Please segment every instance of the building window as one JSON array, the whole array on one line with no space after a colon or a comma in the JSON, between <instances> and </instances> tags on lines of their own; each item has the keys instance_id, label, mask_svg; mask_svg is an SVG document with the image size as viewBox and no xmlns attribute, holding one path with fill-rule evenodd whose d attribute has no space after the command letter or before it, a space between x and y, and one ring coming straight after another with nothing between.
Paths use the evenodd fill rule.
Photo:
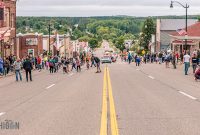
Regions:
<instances>
[{"instance_id":1,"label":"building window","mask_svg":"<svg viewBox=\"0 0 200 135\"><path fill-rule=\"evenodd\" d=\"M15 26L14 22L14 18L15 16L14 15L16 14L12 13L11 16L11 27L14 28Z\"/></svg>"},{"instance_id":2,"label":"building window","mask_svg":"<svg viewBox=\"0 0 200 135\"><path fill-rule=\"evenodd\" d=\"M5 10L4 16L4 20L6 27L10 27L10 18L9 13L10 15L10 10L11 9L7 8Z\"/></svg>"},{"instance_id":3,"label":"building window","mask_svg":"<svg viewBox=\"0 0 200 135\"><path fill-rule=\"evenodd\" d=\"M0 8L0 20L4 20L4 8Z\"/></svg>"}]
</instances>

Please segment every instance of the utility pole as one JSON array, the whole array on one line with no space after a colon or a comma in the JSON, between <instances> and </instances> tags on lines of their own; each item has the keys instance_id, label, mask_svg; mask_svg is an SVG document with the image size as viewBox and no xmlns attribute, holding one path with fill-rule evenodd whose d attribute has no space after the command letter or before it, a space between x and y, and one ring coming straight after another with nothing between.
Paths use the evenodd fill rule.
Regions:
<instances>
[{"instance_id":1,"label":"utility pole","mask_svg":"<svg viewBox=\"0 0 200 135\"><path fill-rule=\"evenodd\" d=\"M51 52L50 50L52 49L50 49L51 43L50 44L51 40L50 37L51 39L51 25L49 21L49 28L48 26L49 32L49 56Z\"/></svg>"},{"instance_id":2,"label":"utility pole","mask_svg":"<svg viewBox=\"0 0 200 135\"><path fill-rule=\"evenodd\" d=\"M186 2L186 5L184 5L181 3L177 1L171 1L170 8L173 8L173 4L176 3L180 5L184 8L186 9L185 23L185 28L186 32L185 37L187 35L188 29L187 30L188 22L188 8L190 7ZM185 38L185 47L187 50L187 38ZM183 49L183 48L182 47L182 49Z\"/></svg>"}]
</instances>

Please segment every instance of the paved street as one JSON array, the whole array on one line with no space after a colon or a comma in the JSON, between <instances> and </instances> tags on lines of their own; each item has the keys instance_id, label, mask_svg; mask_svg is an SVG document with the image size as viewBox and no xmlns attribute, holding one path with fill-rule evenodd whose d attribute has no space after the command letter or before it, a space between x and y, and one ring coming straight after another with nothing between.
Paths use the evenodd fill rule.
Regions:
<instances>
[{"instance_id":1,"label":"paved street","mask_svg":"<svg viewBox=\"0 0 200 135\"><path fill-rule=\"evenodd\" d=\"M200 3L195 0L188 0L184 2L180 0L163 1L159 0L150 1L146 0L139 1L135 0L70 0L28 0L0 0L0 135L200 135L200 15Z\"/></svg>"},{"instance_id":2,"label":"paved street","mask_svg":"<svg viewBox=\"0 0 200 135\"><path fill-rule=\"evenodd\" d=\"M102 114L105 110L102 109L103 90L105 79L104 75L106 70L104 70L105 65L102 66L103 73L99 74L95 73L96 69L84 70L80 73L73 72L67 75L60 72L56 74L51 75L46 71L38 72L34 72L33 82L27 84L25 81L16 83L12 76L0 80L0 123L6 120L10 120L20 123L20 130L11 130L1 129L0 134L7 135L93 135L100 135ZM184 76L181 69L176 70L164 68L164 65L149 64L136 68L134 64L129 65L119 61L114 64L108 64L109 75L111 82L112 89L108 89L108 93L112 90L114 100L113 104L116 115L119 133L121 135L179 135L196 135L200 134L200 83L193 80L192 75L188 76ZM104 118L108 125L108 135L111 134L110 114L113 109L108 109L113 105L109 104L113 96L107 95L108 100L106 112L107 112L107 118Z\"/></svg>"}]
</instances>

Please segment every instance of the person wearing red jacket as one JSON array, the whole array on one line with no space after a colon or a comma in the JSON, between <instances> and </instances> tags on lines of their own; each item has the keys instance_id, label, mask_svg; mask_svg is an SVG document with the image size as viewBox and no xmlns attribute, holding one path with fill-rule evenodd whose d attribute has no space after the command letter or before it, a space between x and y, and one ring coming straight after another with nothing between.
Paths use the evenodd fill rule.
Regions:
<instances>
[{"instance_id":1,"label":"person wearing red jacket","mask_svg":"<svg viewBox=\"0 0 200 135\"><path fill-rule=\"evenodd\" d=\"M42 58L41 60L40 56L38 56L37 59L37 69L38 67L40 73L41 70Z\"/></svg>"},{"instance_id":2,"label":"person wearing red jacket","mask_svg":"<svg viewBox=\"0 0 200 135\"><path fill-rule=\"evenodd\" d=\"M176 63L180 62L178 61L179 59L179 55L177 51L176 56Z\"/></svg>"}]
</instances>

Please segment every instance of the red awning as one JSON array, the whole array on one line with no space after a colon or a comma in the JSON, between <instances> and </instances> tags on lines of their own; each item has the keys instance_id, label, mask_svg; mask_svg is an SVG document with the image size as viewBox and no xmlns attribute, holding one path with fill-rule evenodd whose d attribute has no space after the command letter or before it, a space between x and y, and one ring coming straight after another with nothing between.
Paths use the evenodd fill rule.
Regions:
<instances>
[{"instance_id":1,"label":"red awning","mask_svg":"<svg viewBox=\"0 0 200 135\"><path fill-rule=\"evenodd\" d=\"M200 37L200 22L196 22L196 23L192 25L187 27L187 36L190 37ZM170 33L170 35L175 36L184 37L185 35L185 33L182 33L181 35L177 32L174 32ZM183 30L185 30L184 28Z\"/></svg>"},{"instance_id":2,"label":"red awning","mask_svg":"<svg viewBox=\"0 0 200 135\"><path fill-rule=\"evenodd\" d=\"M173 43L172 44L176 45L180 45L183 44L184 45L185 44L185 40L175 40L171 42ZM187 40L187 44L191 45L195 45L197 43L193 40Z\"/></svg>"}]
</instances>

